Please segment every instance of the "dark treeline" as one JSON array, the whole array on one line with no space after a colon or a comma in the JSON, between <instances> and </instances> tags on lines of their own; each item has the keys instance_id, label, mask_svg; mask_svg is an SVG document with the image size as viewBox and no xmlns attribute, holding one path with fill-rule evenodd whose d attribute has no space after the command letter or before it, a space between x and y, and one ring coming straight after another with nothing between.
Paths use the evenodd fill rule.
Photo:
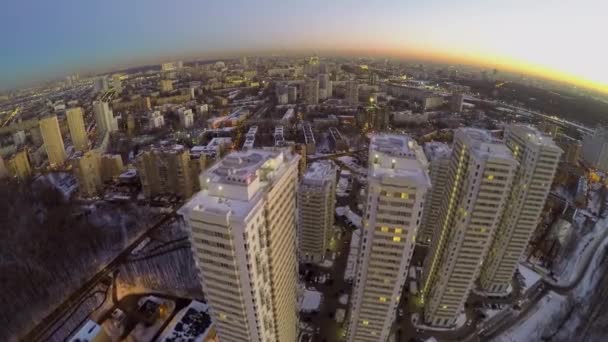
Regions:
<instances>
[{"instance_id":1,"label":"dark treeline","mask_svg":"<svg viewBox=\"0 0 608 342\"><path fill-rule=\"evenodd\" d=\"M100 207L82 206L70 200L65 200L61 193L55 188L40 182L29 184L6 182L0 185L0 305L3 309L0 313L0 341L6 341L21 337L55 308L73 291L94 274L122 249L123 245L135 236L145 224L145 215L138 215L139 209L129 206L106 206Z\"/></svg>"}]
</instances>

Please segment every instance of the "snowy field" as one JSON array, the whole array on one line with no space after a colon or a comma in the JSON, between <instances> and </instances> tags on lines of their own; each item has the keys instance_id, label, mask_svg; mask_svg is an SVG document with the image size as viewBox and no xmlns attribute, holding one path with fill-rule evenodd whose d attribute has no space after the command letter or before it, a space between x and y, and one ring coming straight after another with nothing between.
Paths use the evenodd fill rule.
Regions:
<instances>
[{"instance_id":1,"label":"snowy field","mask_svg":"<svg viewBox=\"0 0 608 342\"><path fill-rule=\"evenodd\" d=\"M300 312L307 312L318 311L320 307L322 300L322 295L319 291L309 289L305 289L300 300Z\"/></svg>"},{"instance_id":2,"label":"snowy field","mask_svg":"<svg viewBox=\"0 0 608 342\"><path fill-rule=\"evenodd\" d=\"M541 281L542 277L541 275L540 275L535 271L522 264L518 264L518 270L519 272L522 276L524 284L523 285L522 292L525 292L524 293L535 284L540 281Z\"/></svg>"},{"instance_id":3,"label":"snowy field","mask_svg":"<svg viewBox=\"0 0 608 342\"><path fill-rule=\"evenodd\" d=\"M334 210L338 216L345 216L348 222L351 222L355 227L360 228L362 227L362 218L351 210L348 206L341 206L343 207L338 207Z\"/></svg>"}]
</instances>

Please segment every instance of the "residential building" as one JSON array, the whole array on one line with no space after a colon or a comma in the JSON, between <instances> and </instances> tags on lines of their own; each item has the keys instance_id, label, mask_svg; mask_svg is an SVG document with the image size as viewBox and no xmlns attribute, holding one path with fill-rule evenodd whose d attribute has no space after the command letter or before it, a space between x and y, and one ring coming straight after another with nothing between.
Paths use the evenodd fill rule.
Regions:
<instances>
[{"instance_id":1,"label":"residential building","mask_svg":"<svg viewBox=\"0 0 608 342\"><path fill-rule=\"evenodd\" d=\"M105 134L105 132L113 132L118 130L118 124L116 118L115 119L113 113L110 108L108 103L103 101L94 101L93 105L95 120L97 128L99 134Z\"/></svg>"},{"instance_id":2,"label":"residential building","mask_svg":"<svg viewBox=\"0 0 608 342\"><path fill-rule=\"evenodd\" d=\"M455 131L453 149L450 161L447 184L441 211L440 221L425 262L421 299L424 304L424 322L435 326L448 327L455 325L458 317L463 311L465 302L477 278L506 204L518 163L509 149L501 142L494 139L488 131L471 128L460 128Z\"/></svg>"},{"instance_id":3,"label":"residential building","mask_svg":"<svg viewBox=\"0 0 608 342\"><path fill-rule=\"evenodd\" d=\"M77 152L75 156L69 160L72 167L72 171L79 184L79 192L82 197L91 197L99 195L103 187L101 172L101 154L96 150L92 150L85 152Z\"/></svg>"},{"instance_id":4,"label":"residential building","mask_svg":"<svg viewBox=\"0 0 608 342\"><path fill-rule=\"evenodd\" d=\"M58 166L63 164L67 158L64 145L63 138L62 138L58 120L56 115L42 118L39 122L40 131L42 136L45 149L47 153L49 164L52 166Z\"/></svg>"},{"instance_id":5,"label":"residential building","mask_svg":"<svg viewBox=\"0 0 608 342\"><path fill-rule=\"evenodd\" d=\"M88 141L87 134L84 122L83 114L83 110L80 106L75 108L71 108L66 111L66 115L68 123L68 127L74 148L77 151L84 151L88 149Z\"/></svg>"},{"instance_id":6,"label":"residential building","mask_svg":"<svg viewBox=\"0 0 608 342\"><path fill-rule=\"evenodd\" d=\"M117 94L120 94L122 91L121 75L116 74L118 75L112 75L112 87Z\"/></svg>"},{"instance_id":7,"label":"residential building","mask_svg":"<svg viewBox=\"0 0 608 342\"><path fill-rule=\"evenodd\" d=\"M424 152L429 162L429 173L432 186L426 197L420 232L417 239L418 244L427 246L431 243L435 231L439 224L441 205L446 192L448 173L450 162L451 149L447 144L433 141L424 144Z\"/></svg>"},{"instance_id":8,"label":"residential building","mask_svg":"<svg viewBox=\"0 0 608 342\"><path fill-rule=\"evenodd\" d=\"M307 262L318 262L323 260L329 248L333 230L335 212L336 182L337 169L334 163L329 160L323 160L311 164L301 180L298 192L298 225L299 231L298 238L299 254L300 260Z\"/></svg>"},{"instance_id":9,"label":"residential building","mask_svg":"<svg viewBox=\"0 0 608 342\"><path fill-rule=\"evenodd\" d=\"M593 168L603 171L608 171L608 129L604 128L599 128L595 130L593 134L588 135L583 138L582 157L586 164Z\"/></svg>"},{"instance_id":10,"label":"residential building","mask_svg":"<svg viewBox=\"0 0 608 342\"><path fill-rule=\"evenodd\" d=\"M241 341L264 342L296 341L298 336L297 282L298 278L296 252L296 201L298 157L287 149L269 150L251 149L247 151L231 153L201 175L203 190L198 193L179 211L188 226L192 248L206 300L211 308L211 316L216 325L218 339L223 342Z\"/></svg>"},{"instance_id":11,"label":"residential building","mask_svg":"<svg viewBox=\"0 0 608 342\"><path fill-rule=\"evenodd\" d=\"M27 179L32 176L32 171L27 150L23 149L15 153L8 159L7 166L8 171L10 176L18 178L23 181Z\"/></svg>"},{"instance_id":12,"label":"residential building","mask_svg":"<svg viewBox=\"0 0 608 342\"><path fill-rule=\"evenodd\" d=\"M166 93L173 91L173 81L169 79L162 79L164 80L160 80L160 91Z\"/></svg>"},{"instance_id":13,"label":"residential building","mask_svg":"<svg viewBox=\"0 0 608 342\"><path fill-rule=\"evenodd\" d=\"M532 235L536 229L557 169L562 151L553 141L551 137L545 136L536 129L525 125L510 125L505 131L505 143L519 163L511 190L509 199L488 254L485 258L480 278L480 284L483 292L499 295L506 295L514 273Z\"/></svg>"},{"instance_id":14,"label":"residential building","mask_svg":"<svg viewBox=\"0 0 608 342\"><path fill-rule=\"evenodd\" d=\"M194 190L190 167L190 158L188 150L181 145L154 147L141 152L137 157L136 162L136 167L139 173L142 186L143 195L149 198L157 195L166 194L173 194L183 198L188 198L192 195Z\"/></svg>"},{"instance_id":15,"label":"residential building","mask_svg":"<svg viewBox=\"0 0 608 342\"><path fill-rule=\"evenodd\" d=\"M318 104L319 100L319 81L315 78L307 79L303 85L303 91L302 89L303 96L305 103L311 105Z\"/></svg>"},{"instance_id":16,"label":"residential building","mask_svg":"<svg viewBox=\"0 0 608 342\"><path fill-rule=\"evenodd\" d=\"M460 113L463 109L464 99L464 94L456 93L451 96L450 101L450 107L451 111Z\"/></svg>"},{"instance_id":17,"label":"residential building","mask_svg":"<svg viewBox=\"0 0 608 342\"><path fill-rule=\"evenodd\" d=\"M118 154L103 154L101 157L101 176L102 182L108 182L113 180L117 178L123 172L124 168L122 157Z\"/></svg>"},{"instance_id":18,"label":"residential building","mask_svg":"<svg viewBox=\"0 0 608 342\"><path fill-rule=\"evenodd\" d=\"M353 106L357 106L359 101L359 97L358 84L356 80L350 80L346 82L345 98L348 105Z\"/></svg>"},{"instance_id":19,"label":"residential building","mask_svg":"<svg viewBox=\"0 0 608 342\"><path fill-rule=\"evenodd\" d=\"M194 115L192 110L190 109L180 108L178 111L179 121L180 119L180 125L184 128L188 128L192 126L194 122Z\"/></svg>"},{"instance_id":20,"label":"residential building","mask_svg":"<svg viewBox=\"0 0 608 342\"><path fill-rule=\"evenodd\" d=\"M368 341L372 342L387 341L393 325L415 245L415 241L422 214L425 195L431 186L427 170L427 162L422 150L412 138L404 135L388 135L381 134L372 136L369 146L369 159L367 195L364 211L360 250L351 302L350 320L346 340L352 342Z\"/></svg>"},{"instance_id":21,"label":"residential building","mask_svg":"<svg viewBox=\"0 0 608 342\"><path fill-rule=\"evenodd\" d=\"M330 79L330 75L328 74L320 74L318 75L319 87L319 99L324 99L331 98L333 94L333 91L332 82Z\"/></svg>"},{"instance_id":22,"label":"residential building","mask_svg":"<svg viewBox=\"0 0 608 342\"><path fill-rule=\"evenodd\" d=\"M105 76L101 76L94 79L94 91L97 92L104 92L108 90L109 88L108 81L106 77Z\"/></svg>"},{"instance_id":23,"label":"residential building","mask_svg":"<svg viewBox=\"0 0 608 342\"><path fill-rule=\"evenodd\" d=\"M298 94L296 86L289 86L288 89L288 103L295 103L297 100L297 94Z\"/></svg>"}]
</instances>

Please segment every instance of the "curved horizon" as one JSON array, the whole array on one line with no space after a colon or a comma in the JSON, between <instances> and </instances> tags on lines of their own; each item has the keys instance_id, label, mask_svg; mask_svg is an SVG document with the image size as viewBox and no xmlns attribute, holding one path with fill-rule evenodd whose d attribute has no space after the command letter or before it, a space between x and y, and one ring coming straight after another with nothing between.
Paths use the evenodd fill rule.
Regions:
<instances>
[{"instance_id":1,"label":"curved horizon","mask_svg":"<svg viewBox=\"0 0 608 342\"><path fill-rule=\"evenodd\" d=\"M13 2L4 7L0 25L0 32L6 53L0 55L0 88L13 88L17 86L73 73L109 70L118 66L131 66L176 58L213 55L219 57L235 53L313 51L321 53L334 52L402 58L425 57L433 61L484 66L563 82L608 93L608 69L604 66L608 57L608 48L601 40L602 14L608 12L608 4L599 0L561 1L539 0L533 3L522 0L501 1L464 0L456 3L445 0L413 1L380 0L373 3L361 0L311 1L304 3L287 3L277 0L247 1L241 0L207 3L191 0L168 3L161 0L135 0L124 3L118 0L79 2L59 0L49 3Z\"/></svg>"}]
</instances>

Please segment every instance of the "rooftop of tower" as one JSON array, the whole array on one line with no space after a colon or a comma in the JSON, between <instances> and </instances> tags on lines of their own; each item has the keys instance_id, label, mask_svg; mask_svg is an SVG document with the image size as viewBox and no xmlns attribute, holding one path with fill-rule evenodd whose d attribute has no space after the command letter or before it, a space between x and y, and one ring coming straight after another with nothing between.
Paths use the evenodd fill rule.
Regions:
<instances>
[{"instance_id":1,"label":"rooftop of tower","mask_svg":"<svg viewBox=\"0 0 608 342\"><path fill-rule=\"evenodd\" d=\"M455 131L455 136L460 135L466 137L465 139L470 147L472 153L482 158L494 157L495 158L501 158L511 160L515 160L512 153L506 145L501 141L492 136L490 132L483 129L472 128L466 127L468 128L460 128Z\"/></svg>"},{"instance_id":2,"label":"rooftop of tower","mask_svg":"<svg viewBox=\"0 0 608 342\"><path fill-rule=\"evenodd\" d=\"M229 212L237 216L243 217L249 212L265 193L266 186L271 185L287 170L289 164L297 162L298 156L284 149L263 150L259 149L251 149L246 151L234 152L230 154L200 175L203 189L191 198L189 202L180 209L180 213L184 214L192 210L220 212L225 213Z\"/></svg>"},{"instance_id":3,"label":"rooftop of tower","mask_svg":"<svg viewBox=\"0 0 608 342\"><path fill-rule=\"evenodd\" d=\"M428 161L422 149L415 140L406 135L388 134L376 134L371 137L369 146L370 150L369 163L369 177L374 177L382 179L382 182L387 182L398 181L397 178L408 178L412 180L417 184L430 186L430 181L428 175Z\"/></svg>"}]
</instances>

